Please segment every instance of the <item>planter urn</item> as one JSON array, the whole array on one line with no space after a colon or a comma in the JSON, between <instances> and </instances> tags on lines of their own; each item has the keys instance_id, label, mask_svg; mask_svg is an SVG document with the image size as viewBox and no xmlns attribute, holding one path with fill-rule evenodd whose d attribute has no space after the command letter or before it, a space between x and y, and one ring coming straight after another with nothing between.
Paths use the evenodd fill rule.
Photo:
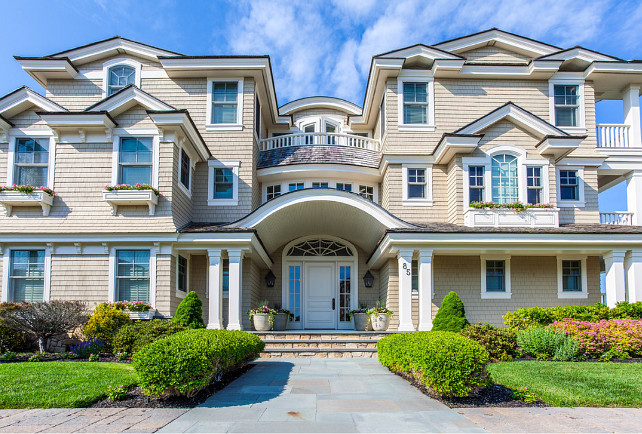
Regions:
<instances>
[{"instance_id":1,"label":"planter urn","mask_svg":"<svg viewBox=\"0 0 642 434\"><path fill-rule=\"evenodd\" d=\"M268 331L272 328L272 324L270 324L269 317L270 315L266 313L257 313L253 315L253 321L254 327L256 331ZM276 314L275 316L275 323L276 321Z\"/></svg>"},{"instance_id":2,"label":"planter urn","mask_svg":"<svg viewBox=\"0 0 642 434\"><path fill-rule=\"evenodd\" d=\"M384 313L378 314L371 314L370 318L373 330L376 331L385 331L388 329L390 321L390 316Z\"/></svg>"},{"instance_id":3,"label":"planter urn","mask_svg":"<svg viewBox=\"0 0 642 434\"><path fill-rule=\"evenodd\" d=\"M371 322L370 315L366 313L352 313L352 318L355 330L360 331L372 331L372 326Z\"/></svg>"},{"instance_id":4,"label":"planter urn","mask_svg":"<svg viewBox=\"0 0 642 434\"><path fill-rule=\"evenodd\" d=\"M273 328L271 328L275 331L283 331L287 329L287 327L289 320L289 314L285 313L278 313L274 315Z\"/></svg>"}]
</instances>

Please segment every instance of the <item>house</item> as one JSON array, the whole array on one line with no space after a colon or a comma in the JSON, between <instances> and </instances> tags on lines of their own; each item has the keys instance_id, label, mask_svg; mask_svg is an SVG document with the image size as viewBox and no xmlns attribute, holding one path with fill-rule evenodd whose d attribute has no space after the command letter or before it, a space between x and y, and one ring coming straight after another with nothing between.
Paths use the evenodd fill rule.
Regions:
<instances>
[{"instance_id":1,"label":"house","mask_svg":"<svg viewBox=\"0 0 642 434\"><path fill-rule=\"evenodd\" d=\"M333 97L308 97L278 106L269 56L189 56L117 37L41 57L15 57L25 71L47 90L44 96L25 86L0 98L0 178L8 184L43 186L55 191L0 191L0 240L2 301L70 299L95 303L118 300L149 301L159 317L172 316L186 291L195 290L204 303L208 328L251 329L246 311L263 299L293 311L293 329L350 329L348 311L383 299L394 312L392 330L428 330L444 295L455 290L463 300L469 320L501 324L504 312L527 306L592 304L601 300L600 271L606 270L606 302L642 301L642 149L639 102L642 65L580 47L564 48L494 29L431 45L420 44L373 56L362 107ZM597 194L621 182L627 183L627 211L600 214ZM595 103L604 100L623 100L623 118L621 124L596 124ZM531 204L529 208L490 207L479 202ZM111 188L123 184L150 185L136 190Z\"/></svg>"}]
</instances>

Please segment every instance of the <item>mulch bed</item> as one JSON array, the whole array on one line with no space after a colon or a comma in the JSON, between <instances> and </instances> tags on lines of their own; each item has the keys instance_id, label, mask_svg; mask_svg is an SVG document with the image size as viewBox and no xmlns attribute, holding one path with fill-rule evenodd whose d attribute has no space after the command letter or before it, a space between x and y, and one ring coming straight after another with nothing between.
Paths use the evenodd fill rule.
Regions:
<instances>
[{"instance_id":1,"label":"mulch bed","mask_svg":"<svg viewBox=\"0 0 642 434\"><path fill-rule=\"evenodd\" d=\"M214 383L202 390L195 396L190 398L186 397L173 397L165 398L151 397L143 394L141 388L137 387L128 392L127 396L124 400L118 401L112 401L106 398L97 402L90 406L93 408L192 408L203 403L211 396L225 387L233 381L255 366L255 364L247 364L241 368L225 373L219 382Z\"/></svg>"},{"instance_id":2,"label":"mulch bed","mask_svg":"<svg viewBox=\"0 0 642 434\"><path fill-rule=\"evenodd\" d=\"M66 362L89 362L88 358L67 358L66 353L46 353L42 354L38 353L26 353L22 354L17 354L17 359L12 361L0 359L0 364L5 363L14 363L29 362L29 358L35 355L39 355L41 362L63 361ZM121 361L112 355L105 356L101 355L99 362L124 363L131 363L131 361L126 359Z\"/></svg>"}]
</instances>

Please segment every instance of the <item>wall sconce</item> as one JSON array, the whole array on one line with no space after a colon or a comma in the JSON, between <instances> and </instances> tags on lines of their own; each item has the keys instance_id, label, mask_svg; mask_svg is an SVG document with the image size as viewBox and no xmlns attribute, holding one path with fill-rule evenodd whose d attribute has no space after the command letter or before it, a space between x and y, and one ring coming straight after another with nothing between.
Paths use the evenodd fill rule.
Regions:
<instances>
[{"instance_id":1,"label":"wall sconce","mask_svg":"<svg viewBox=\"0 0 642 434\"><path fill-rule=\"evenodd\" d=\"M270 270L266 276L265 277L265 281L268 287L274 287L275 285L276 277L271 270Z\"/></svg>"},{"instance_id":2,"label":"wall sconce","mask_svg":"<svg viewBox=\"0 0 642 434\"><path fill-rule=\"evenodd\" d=\"M364 276L363 279L365 287L369 288L372 287L374 281L374 277L371 273L369 269Z\"/></svg>"}]
</instances>

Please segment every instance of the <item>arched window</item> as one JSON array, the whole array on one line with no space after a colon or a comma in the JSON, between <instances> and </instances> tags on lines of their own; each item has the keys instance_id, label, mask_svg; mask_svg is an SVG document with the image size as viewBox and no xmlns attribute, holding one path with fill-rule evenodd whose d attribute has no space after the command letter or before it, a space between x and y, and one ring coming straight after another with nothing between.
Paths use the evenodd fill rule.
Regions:
<instances>
[{"instance_id":1,"label":"arched window","mask_svg":"<svg viewBox=\"0 0 642 434\"><path fill-rule=\"evenodd\" d=\"M318 239L314 240L307 240L292 246L287 253L287 256L353 256L351 249L345 245L335 241L329 240Z\"/></svg>"},{"instance_id":2,"label":"arched window","mask_svg":"<svg viewBox=\"0 0 642 434\"><path fill-rule=\"evenodd\" d=\"M117 65L109 69L108 80L108 96L113 94L119 91L125 87L131 84L135 84L135 68L131 66L125 65Z\"/></svg>"},{"instance_id":3,"label":"arched window","mask_svg":"<svg viewBox=\"0 0 642 434\"><path fill-rule=\"evenodd\" d=\"M508 154L500 154L492 157L492 163L491 167L492 171L492 201L498 203L511 203L519 201L518 180L518 161L516 157Z\"/></svg>"}]
</instances>

